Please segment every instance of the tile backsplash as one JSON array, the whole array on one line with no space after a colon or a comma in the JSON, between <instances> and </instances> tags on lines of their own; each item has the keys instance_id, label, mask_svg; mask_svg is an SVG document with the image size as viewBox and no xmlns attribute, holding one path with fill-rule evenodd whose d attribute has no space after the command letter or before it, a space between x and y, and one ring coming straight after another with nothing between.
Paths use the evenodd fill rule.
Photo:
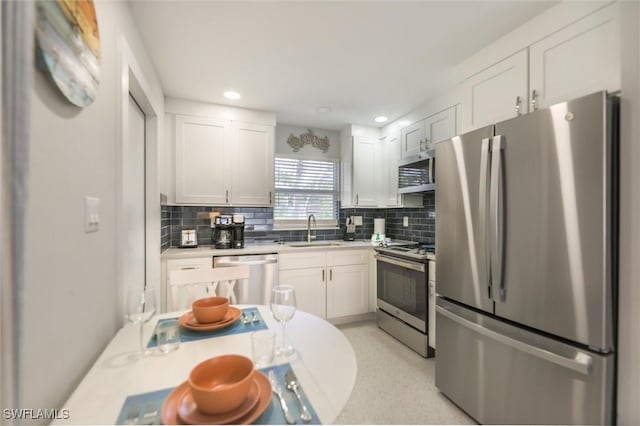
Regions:
<instances>
[{"instance_id":1,"label":"tile backsplash","mask_svg":"<svg viewBox=\"0 0 640 426\"><path fill-rule=\"evenodd\" d=\"M198 219L198 213L216 211L222 214L243 214L245 218L245 241L256 240L301 241L306 240L306 230L284 231L273 231L273 208L194 206L177 206L161 205L161 251L171 247L177 247L180 243L180 237L182 229L196 229L199 245L212 245L212 231L210 225L210 219ZM320 229L316 231L317 239L322 240L342 239L347 216L363 216L363 226L356 226L356 239L370 239L373 229L374 218L386 218L386 236L390 238L435 243L435 208L434 193L429 193L424 196L424 208L369 209L355 208L340 209L340 229ZM406 215L409 219L409 227L403 227L403 219Z\"/></svg>"}]
</instances>

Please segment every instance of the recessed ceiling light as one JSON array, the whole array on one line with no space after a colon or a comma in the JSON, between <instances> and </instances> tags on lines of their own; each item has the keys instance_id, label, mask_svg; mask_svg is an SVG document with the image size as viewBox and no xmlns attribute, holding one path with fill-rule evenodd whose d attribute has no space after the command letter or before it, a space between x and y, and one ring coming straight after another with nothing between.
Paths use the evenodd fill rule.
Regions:
<instances>
[{"instance_id":1,"label":"recessed ceiling light","mask_svg":"<svg viewBox=\"0 0 640 426\"><path fill-rule=\"evenodd\" d=\"M388 117L384 116L379 116L374 119L374 120L379 123L382 123L387 121L388 119Z\"/></svg>"},{"instance_id":2,"label":"recessed ceiling light","mask_svg":"<svg viewBox=\"0 0 640 426\"><path fill-rule=\"evenodd\" d=\"M238 92L232 91L228 91L224 92L224 97L228 99L235 100L240 99L241 97L241 96Z\"/></svg>"},{"instance_id":3,"label":"recessed ceiling light","mask_svg":"<svg viewBox=\"0 0 640 426\"><path fill-rule=\"evenodd\" d=\"M332 110L330 106L318 106L316 110L317 112L323 114L330 113Z\"/></svg>"}]
</instances>

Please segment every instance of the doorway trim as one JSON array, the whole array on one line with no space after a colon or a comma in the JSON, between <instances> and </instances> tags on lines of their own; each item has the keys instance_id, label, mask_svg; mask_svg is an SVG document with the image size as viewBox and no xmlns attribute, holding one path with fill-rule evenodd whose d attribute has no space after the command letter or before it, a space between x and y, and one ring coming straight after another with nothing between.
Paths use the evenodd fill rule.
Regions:
<instances>
[{"instance_id":1,"label":"doorway trim","mask_svg":"<svg viewBox=\"0 0 640 426\"><path fill-rule=\"evenodd\" d=\"M145 179L146 183L145 194L145 264L146 285L155 289L157 294L161 294L160 281L160 200L158 178L158 156L163 120L163 98L160 92L160 99L154 99L151 87L137 60L125 38L119 39L119 71L120 83L118 93L118 133L120 137L116 149L116 258L117 294L118 308L116 312L116 324L123 325L125 320L125 299L126 293L124 277L124 259L127 255L124 243L126 235L124 204L124 147L128 144L129 110L129 93L133 96L145 115Z\"/></svg>"}]
</instances>

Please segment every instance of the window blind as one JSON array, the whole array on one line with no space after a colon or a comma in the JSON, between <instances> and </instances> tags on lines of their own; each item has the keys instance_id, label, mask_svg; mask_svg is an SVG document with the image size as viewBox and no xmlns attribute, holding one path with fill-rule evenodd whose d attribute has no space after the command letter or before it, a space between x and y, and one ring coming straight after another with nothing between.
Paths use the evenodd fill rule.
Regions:
<instances>
[{"instance_id":1,"label":"window blind","mask_svg":"<svg viewBox=\"0 0 640 426\"><path fill-rule=\"evenodd\" d=\"M308 215L313 212L319 226L337 226L338 216L338 199L339 195L338 186L338 161L296 159L283 157L275 157L275 193L274 216L274 227L306 228Z\"/></svg>"}]
</instances>

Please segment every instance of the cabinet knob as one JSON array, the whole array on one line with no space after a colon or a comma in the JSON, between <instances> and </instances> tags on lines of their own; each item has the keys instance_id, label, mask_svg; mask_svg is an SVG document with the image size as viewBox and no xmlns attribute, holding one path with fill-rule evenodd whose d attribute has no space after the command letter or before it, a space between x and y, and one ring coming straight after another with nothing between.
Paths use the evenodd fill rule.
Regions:
<instances>
[{"instance_id":1,"label":"cabinet knob","mask_svg":"<svg viewBox=\"0 0 640 426\"><path fill-rule=\"evenodd\" d=\"M325 271L323 268L322 273L322 280L324 283L325 279Z\"/></svg>"},{"instance_id":2,"label":"cabinet knob","mask_svg":"<svg viewBox=\"0 0 640 426\"><path fill-rule=\"evenodd\" d=\"M229 201L229 190L225 190L225 195L226 203L230 202Z\"/></svg>"},{"instance_id":3,"label":"cabinet knob","mask_svg":"<svg viewBox=\"0 0 640 426\"><path fill-rule=\"evenodd\" d=\"M356 192L355 200L355 204L358 205L359 203L359 197L357 193Z\"/></svg>"},{"instance_id":4,"label":"cabinet knob","mask_svg":"<svg viewBox=\"0 0 640 426\"><path fill-rule=\"evenodd\" d=\"M272 193L270 190L269 195L269 203L271 206L272 202Z\"/></svg>"},{"instance_id":5,"label":"cabinet knob","mask_svg":"<svg viewBox=\"0 0 640 426\"><path fill-rule=\"evenodd\" d=\"M521 115L520 106L521 108L521 98L522 97L518 96L516 98L516 112L517 116Z\"/></svg>"},{"instance_id":6,"label":"cabinet knob","mask_svg":"<svg viewBox=\"0 0 640 426\"><path fill-rule=\"evenodd\" d=\"M538 92L534 89L535 90L532 90L531 98L532 96L531 103L531 110L533 111L537 110L537 102Z\"/></svg>"}]
</instances>

